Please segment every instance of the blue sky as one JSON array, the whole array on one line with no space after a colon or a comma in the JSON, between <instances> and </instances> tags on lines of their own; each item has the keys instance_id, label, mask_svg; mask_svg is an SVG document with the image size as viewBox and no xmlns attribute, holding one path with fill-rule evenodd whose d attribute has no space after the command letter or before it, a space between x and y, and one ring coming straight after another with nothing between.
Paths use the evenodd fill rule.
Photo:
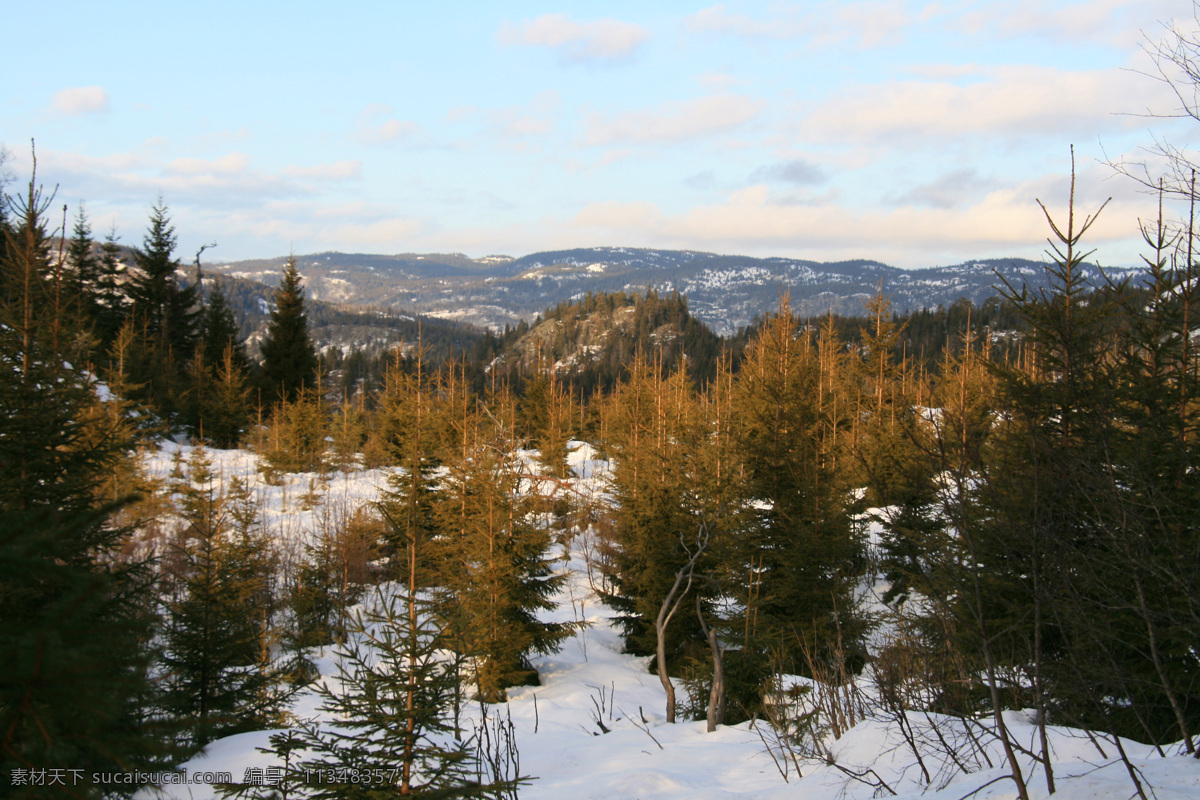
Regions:
<instances>
[{"instance_id":1,"label":"blue sky","mask_svg":"<svg viewBox=\"0 0 1200 800\"><path fill-rule=\"evenodd\" d=\"M1154 214L1154 201L1102 163L1106 159L1141 159L1156 139L1186 147L1197 123L1138 116L1175 107L1140 46L1172 19L1194 27L1190 2L1161 0L729 3L643 2L561 3L260 2L152 3L108 2L23 3L6 11L5 75L0 80L0 140L9 151L10 190L28 178L30 138L36 139L39 177L73 208L82 200L98 234L115 225L123 243L140 244L149 208L160 194L171 209L185 262L205 242L219 245L204 256L220 261L316 252L463 252L472 256L594 245L644 246L820 259L871 258L905 268L976 258L1041 255L1048 230L1035 199L1065 216L1072 144L1076 145L1080 212L1113 197L1089 239L1101 263L1124 264L1138 260L1137 220Z\"/></svg>"}]
</instances>

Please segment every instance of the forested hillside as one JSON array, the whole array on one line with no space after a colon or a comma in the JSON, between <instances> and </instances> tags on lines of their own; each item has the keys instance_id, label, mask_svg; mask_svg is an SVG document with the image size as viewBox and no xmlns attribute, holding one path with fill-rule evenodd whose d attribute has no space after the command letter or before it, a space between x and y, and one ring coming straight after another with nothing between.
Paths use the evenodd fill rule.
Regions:
<instances>
[{"instance_id":1,"label":"forested hillside","mask_svg":"<svg viewBox=\"0 0 1200 800\"><path fill-rule=\"evenodd\" d=\"M222 288L181 280L168 208L157 203L129 274L118 283L103 248L94 263L82 214L65 264L56 261L48 213L55 199L31 176L27 189L6 199L0 286L0 652L0 730L4 793L16 797L128 795L138 787L96 785L93 774L157 772L261 730L289 796L356 796L355 775L386 776L390 792L510 797L527 782L502 704L537 684L564 644L612 623L625 653L644 658L664 711L619 714L652 729L702 718L708 730L756 731L781 774L840 764L830 748L862 725L885 725L912 764L897 779L843 765L847 781L871 794L947 787L927 756L958 778L991 769L1021 798L1056 791L1056 742L1070 726L1129 774L1129 795L1152 796L1124 744L1134 739L1160 755L1198 752L1200 596L1196 283L1189 248L1195 232L1147 229L1147 267L1136 282L1085 283L1080 230L1064 226L1040 291L1009 285L997 301L897 316L881 292L854 318L797 318L785 298L737 337L725 341L694 320L682 295L593 294L498 336L427 341L421 329L378 359L346 353L332 378L318 353L300 269L290 260L274 293L256 364ZM574 593L580 570L611 618L592 620ZM60 790L30 778L70 767L90 777ZM334 505L330 488L355 476L374 487ZM602 687L595 702L596 735L607 734L614 707ZM267 786L231 778L222 793L273 797ZM301 775L333 774L320 790Z\"/></svg>"}]
</instances>

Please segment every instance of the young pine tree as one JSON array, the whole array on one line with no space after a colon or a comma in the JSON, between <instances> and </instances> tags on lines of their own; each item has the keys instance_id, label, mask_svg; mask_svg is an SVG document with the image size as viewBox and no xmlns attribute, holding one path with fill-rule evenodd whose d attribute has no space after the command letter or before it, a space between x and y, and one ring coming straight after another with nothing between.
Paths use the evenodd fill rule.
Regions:
<instances>
[{"instance_id":1,"label":"young pine tree","mask_svg":"<svg viewBox=\"0 0 1200 800\"><path fill-rule=\"evenodd\" d=\"M67 320L57 315L45 219L51 203L31 176L27 195L2 199L9 212L0 262L0 478L0 653L0 794L17 797L100 796L92 787L13 786L13 770L72 767L91 772L152 769L163 749L142 718L139 702L151 692L143 646L151 633L149 580L144 563L117 557L130 532L111 520L125 498L98 500L103 479L125 459L128 442L120 425L110 425L91 377L70 365L83 362L64 344L74 340Z\"/></svg>"},{"instance_id":2,"label":"young pine tree","mask_svg":"<svg viewBox=\"0 0 1200 800\"><path fill-rule=\"evenodd\" d=\"M295 400L302 390L316 385L318 363L316 352L308 332L302 281L294 257L290 257L285 267L282 280L274 295L274 304L267 330L261 345L263 385L269 396L285 401Z\"/></svg>"},{"instance_id":3,"label":"young pine tree","mask_svg":"<svg viewBox=\"0 0 1200 800\"><path fill-rule=\"evenodd\" d=\"M749 347L733 388L732 401L749 494L756 509L753 529L741 539L746 549L741 562L750 566L745 587L747 644L761 654L770 648L783 655L786 668L798 672L803 668L800 656L805 650L823 659L839 651L853 654L858 646L859 627L853 618L852 579L860 548L849 515L845 459L839 459L839 426L832 424L831 408L822 407L828 395L818 347L810 332L800 328L783 298L779 313L767 320Z\"/></svg>"},{"instance_id":4,"label":"young pine tree","mask_svg":"<svg viewBox=\"0 0 1200 800\"><path fill-rule=\"evenodd\" d=\"M211 461L202 447L192 451L184 478L175 487L184 524L176 553L173 597L166 603L169 616L163 660L166 672L168 710L189 726L188 744L196 749L221 736L274 724L286 693L281 687L283 672L263 657L264 613L269 621L271 560L264 537L256 535L241 501L236 502L212 471Z\"/></svg>"},{"instance_id":5,"label":"young pine tree","mask_svg":"<svg viewBox=\"0 0 1200 800\"><path fill-rule=\"evenodd\" d=\"M554 652L572 628L569 624L541 622L536 613L554 607L551 597L565 578L555 573L548 551L552 541L548 530L530 519L533 500L527 491L515 433L514 405L508 392L502 390L486 398L485 405L473 410L467 403L459 421L462 446L460 454L447 460L448 471L439 500L439 527L446 540L445 551L451 565L447 583L455 612L450 620L466 654L474 660L476 684L481 698L487 702L503 702L506 687L537 682L537 672L530 662L531 654Z\"/></svg>"}]
</instances>

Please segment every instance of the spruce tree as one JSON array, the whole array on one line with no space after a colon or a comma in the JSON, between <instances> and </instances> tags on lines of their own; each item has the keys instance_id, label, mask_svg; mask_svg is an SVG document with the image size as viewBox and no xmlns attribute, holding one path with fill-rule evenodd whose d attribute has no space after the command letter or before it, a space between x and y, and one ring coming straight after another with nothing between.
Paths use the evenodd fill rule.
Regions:
<instances>
[{"instance_id":1,"label":"spruce tree","mask_svg":"<svg viewBox=\"0 0 1200 800\"><path fill-rule=\"evenodd\" d=\"M376 429L383 428L388 444L388 462L396 467L390 474L380 508L389 522L384 542L389 558L401 571L395 575L397 580L407 580L408 566L398 557L416 542L420 556L415 574L416 585L409 587L410 592L445 579L446 571L434 565L443 561L435 555L442 542L435 513L437 480L434 473L439 465L437 453L441 444L436 438L435 418L445 412L434 388L426 386L422 358L418 356L416 373L405 373L394 359L385 374L385 384L377 398Z\"/></svg>"},{"instance_id":2,"label":"spruce tree","mask_svg":"<svg viewBox=\"0 0 1200 800\"><path fill-rule=\"evenodd\" d=\"M164 202L160 199L151 210L150 223L141 248L133 251L136 269L127 291L132 301L132 312L144 330L152 347L161 354L170 353L175 363L182 364L189 358L197 340L198 308L198 288L194 285L181 285L175 274L181 265L174 255L177 239Z\"/></svg>"},{"instance_id":3,"label":"spruce tree","mask_svg":"<svg viewBox=\"0 0 1200 800\"><path fill-rule=\"evenodd\" d=\"M136 334L127 361L131 382L140 394L135 399L142 401L166 418L173 419L181 404L181 397L186 389L182 374L192 355L197 342L198 292L196 285L182 285L175 274L180 265L174 256L177 239L161 197L151 211L150 224L140 249L134 251L135 269L128 283L127 292L131 301L130 318Z\"/></svg>"},{"instance_id":4,"label":"spruce tree","mask_svg":"<svg viewBox=\"0 0 1200 800\"><path fill-rule=\"evenodd\" d=\"M209 289L200 321L200 341L204 343L208 351L215 358L220 358L227 348L232 348L232 363L245 374L249 374L250 364L235 316L227 295L220 280L216 279L213 286Z\"/></svg>"},{"instance_id":5,"label":"spruce tree","mask_svg":"<svg viewBox=\"0 0 1200 800\"><path fill-rule=\"evenodd\" d=\"M280 687L283 670L262 655L264 624L261 616L268 597L270 562L264 538L256 536L242 504L240 521L234 513L237 505L211 468L211 461L202 447L192 450L185 475L175 486L184 523L175 559L174 592L167 604L169 616L163 660L166 672L168 710L189 726L188 744L196 749L221 736L266 726L275 722L285 694ZM235 520L242 529L235 535Z\"/></svg>"},{"instance_id":6,"label":"spruce tree","mask_svg":"<svg viewBox=\"0 0 1200 800\"><path fill-rule=\"evenodd\" d=\"M268 472L325 472L328 467L327 455L328 451L329 416L325 402L315 388L305 387L300 390L293 401L281 401L274 406L271 420L270 441L263 455L263 465Z\"/></svg>"},{"instance_id":7,"label":"spruce tree","mask_svg":"<svg viewBox=\"0 0 1200 800\"><path fill-rule=\"evenodd\" d=\"M612 490L618 505L614 515L616 548L611 558L608 577L616 591L606 600L620 611L626 649L635 654L654 654L658 645L653 623L680 567L689 559L685 550L703 520L689 501L697 476L689 474L697 410L686 376L680 371L666 379L660 359L651 362L639 354L630 366L630 377L620 385L607 412L608 443L615 462ZM671 668L688 641L700 639L698 621L693 614L680 615L670 632L667 650L672 660ZM690 608L694 594L688 593L684 607Z\"/></svg>"},{"instance_id":8,"label":"spruce tree","mask_svg":"<svg viewBox=\"0 0 1200 800\"><path fill-rule=\"evenodd\" d=\"M514 433L514 405L508 392L500 389L480 409L467 408L460 419L461 453L447 459L448 472L440 496L440 528L447 541L445 551L452 565L447 581L455 613L449 621L475 666L475 678L480 697L487 702L502 702L508 687L537 682L537 673L529 658L535 653L553 653L570 633L571 625L539 621L537 612L555 607L551 597L565 578L555 573L548 551L552 541L547 529L531 520L532 501L527 492Z\"/></svg>"},{"instance_id":9,"label":"spruce tree","mask_svg":"<svg viewBox=\"0 0 1200 800\"><path fill-rule=\"evenodd\" d=\"M182 420L194 438L203 438L221 447L236 446L250 419L249 384L249 363L231 310L219 281L209 292L202 316L199 342L183 377L187 387L182 405Z\"/></svg>"},{"instance_id":10,"label":"spruce tree","mask_svg":"<svg viewBox=\"0 0 1200 800\"><path fill-rule=\"evenodd\" d=\"M768 319L751 343L733 389L733 403L749 493L756 508L754 528L742 541L747 548L743 562L752 565L746 589L749 641L761 653L770 648L784 657L784 670L802 671L805 651L818 659L832 658L835 652L857 653L860 628L853 619L852 579L859 547L848 511L848 488L843 463L838 458L838 427L830 423L837 417L821 406L827 396L818 348L810 332L799 327L784 299L777 314Z\"/></svg>"},{"instance_id":11,"label":"spruce tree","mask_svg":"<svg viewBox=\"0 0 1200 800\"><path fill-rule=\"evenodd\" d=\"M94 242L91 228L82 202L77 211L71 237L68 242L65 256L70 268L70 279L67 283L67 300L71 305L73 313L85 327L91 328L94 324L98 309L97 294L99 287L100 264L94 252Z\"/></svg>"},{"instance_id":12,"label":"spruce tree","mask_svg":"<svg viewBox=\"0 0 1200 800\"><path fill-rule=\"evenodd\" d=\"M104 476L126 458L124 428L111 425L90 376L70 365L82 362L67 343L75 341L68 319L57 316L45 218L53 198L45 196L32 175L26 196L4 198L12 219L0 264L0 429L0 653L0 795L37 797L55 796L56 786L14 787L14 770L65 768L113 772L152 768L161 749L143 721L139 703L151 691L143 645L152 631L148 575L143 564L117 557L129 531L111 521L122 500L106 502L97 498ZM81 785L63 787L59 795L99 797L100 790Z\"/></svg>"},{"instance_id":13,"label":"spruce tree","mask_svg":"<svg viewBox=\"0 0 1200 800\"><path fill-rule=\"evenodd\" d=\"M308 332L302 278L297 270L295 258L290 256L285 266L282 280L274 295L274 304L267 330L261 345L263 383L270 396L286 401L295 400L302 389L315 386L318 364L316 352Z\"/></svg>"},{"instance_id":14,"label":"spruce tree","mask_svg":"<svg viewBox=\"0 0 1200 800\"><path fill-rule=\"evenodd\" d=\"M486 796L477 779L478 767L467 744L459 738L447 711L458 678L438 652L445 645L434 617L424 602L411 594L389 595L380 591L368 608L356 613L349 631L348 645L338 651L337 690L323 683L316 688L323 701L323 710L340 720L336 727L322 730L310 725L305 732L306 745L315 756L303 764L312 798L380 798L397 796L439 798Z\"/></svg>"},{"instance_id":15,"label":"spruce tree","mask_svg":"<svg viewBox=\"0 0 1200 800\"><path fill-rule=\"evenodd\" d=\"M127 296L123 290L121 277L124 272L120 259L120 250L114 227L101 243L97 276L95 333L97 340L97 352L104 354L108 353L127 314L126 302Z\"/></svg>"}]
</instances>

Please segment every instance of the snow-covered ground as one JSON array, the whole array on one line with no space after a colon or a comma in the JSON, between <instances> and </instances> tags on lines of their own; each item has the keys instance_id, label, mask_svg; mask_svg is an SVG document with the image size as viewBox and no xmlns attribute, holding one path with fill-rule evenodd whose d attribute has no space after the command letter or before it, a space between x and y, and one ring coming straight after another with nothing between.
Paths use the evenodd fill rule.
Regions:
<instances>
[{"instance_id":1,"label":"snow-covered ground","mask_svg":"<svg viewBox=\"0 0 1200 800\"><path fill-rule=\"evenodd\" d=\"M734 725L706 734L704 722L664 723L664 694L646 659L623 655L612 613L589 586L582 537L561 553L568 579L559 596L553 620L588 622L555 654L536 659L541 685L510 690L507 710L515 726L522 773L536 778L519 792L527 800L650 798L701 800L732 798L852 800L889 796L948 799L1018 797L998 740L988 735L986 722L964 731L961 721L912 714L922 757L919 763L894 720L867 717L836 740L825 741L829 758L799 760L800 776L766 726ZM211 451L216 472L249 480L263 498L266 524L283 536L303 536L332 503L352 507L372 501L387 478L382 470L331 474L326 490L313 475L288 475L283 486L268 486L258 478L253 455L236 451ZM1057 728L1050 731L1059 799L1076 800L1137 797L1137 791L1111 740L1092 740L1079 731ZM1200 799L1200 761L1181 755L1160 756L1149 746L1122 741L1147 796L1161 800ZM220 739L183 766L190 771L228 771L239 781L247 767L272 767L272 758L255 750L268 745L269 730ZM603 492L604 467L583 447L572 456L581 492ZM936 742L935 722L944 737L979 740L980 749L955 755L971 771L963 772ZM1036 753L1036 729L1026 714L1011 711L1005 718L1017 741ZM1027 757L1022 765L1032 798L1047 798L1044 776ZM214 796L207 785L167 787L166 797L199 799ZM298 698L293 711L299 718L320 717L319 700L309 691ZM170 472L172 444L151 459L148 466L161 477ZM336 673L333 647L312 654L325 677ZM316 488L324 495L323 505L300 512L296 499Z\"/></svg>"}]
</instances>

